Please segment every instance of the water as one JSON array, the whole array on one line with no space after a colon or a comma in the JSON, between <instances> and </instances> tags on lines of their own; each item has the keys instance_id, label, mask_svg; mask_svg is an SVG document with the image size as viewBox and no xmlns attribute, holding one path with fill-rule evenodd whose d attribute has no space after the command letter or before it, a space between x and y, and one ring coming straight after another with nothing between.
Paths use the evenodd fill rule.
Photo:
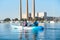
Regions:
<instances>
[{"instance_id":1,"label":"water","mask_svg":"<svg viewBox=\"0 0 60 40\"><path fill-rule=\"evenodd\" d=\"M7 23L1 23L0 26L0 40L20 40L20 36L24 37L23 38L22 40L33 40L33 38L32 38L34 34L33 35L31 31L27 31L30 32L26 34L24 33L23 32L21 36L20 34L21 34L19 30L16 29L12 30L11 24ZM45 28L43 32L39 32L38 35L37 40L60 40L60 23L56 23L52 24L46 23L48 24L44 24L44 28ZM25 35L28 35L28 37L26 37L30 39L27 39L26 39ZM17 24L12 24L15 25L19 25Z\"/></svg>"}]
</instances>

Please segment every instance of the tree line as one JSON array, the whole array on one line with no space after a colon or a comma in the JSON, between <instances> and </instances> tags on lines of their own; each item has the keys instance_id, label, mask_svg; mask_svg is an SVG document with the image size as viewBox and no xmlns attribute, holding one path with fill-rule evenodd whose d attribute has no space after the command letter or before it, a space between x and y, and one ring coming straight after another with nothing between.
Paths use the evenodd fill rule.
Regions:
<instances>
[{"instance_id":1,"label":"tree line","mask_svg":"<svg viewBox=\"0 0 60 40\"><path fill-rule=\"evenodd\" d=\"M11 20L10 18L6 18L2 21L10 22L8 21L19 21L19 19L17 18Z\"/></svg>"}]
</instances>

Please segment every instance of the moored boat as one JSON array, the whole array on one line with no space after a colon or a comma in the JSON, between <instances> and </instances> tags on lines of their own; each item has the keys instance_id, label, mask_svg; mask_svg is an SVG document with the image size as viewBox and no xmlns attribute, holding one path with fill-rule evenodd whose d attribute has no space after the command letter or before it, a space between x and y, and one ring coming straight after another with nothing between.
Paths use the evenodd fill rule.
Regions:
<instances>
[{"instance_id":1,"label":"moored boat","mask_svg":"<svg viewBox=\"0 0 60 40\"><path fill-rule=\"evenodd\" d=\"M50 21L50 23L56 23L54 21Z\"/></svg>"}]
</instances>

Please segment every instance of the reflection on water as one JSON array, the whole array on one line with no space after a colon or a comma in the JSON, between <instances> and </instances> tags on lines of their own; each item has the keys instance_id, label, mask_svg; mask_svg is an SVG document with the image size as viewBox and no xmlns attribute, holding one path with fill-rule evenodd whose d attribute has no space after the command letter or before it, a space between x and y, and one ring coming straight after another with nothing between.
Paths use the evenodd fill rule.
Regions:
<instances>
[{"instance_id":1,"label":"reflection on water","mask_svg":"<svg viewBox=\"0 0 60 40\"><path fill-rule=\"evenodd\" d=\"M20 38L22 35L22 40L36 40L34 39L33 39L34 33L33 35L32 30L28 31L28 29L26 33L26 30L21 33L19 33L21 32L16 29L12 30L11 24L7 23L5 24L0 24L0 40L21 40ZM37 40L60 40L60 23L49 24L45 23L44 25L44 29L45 28L43 32L38 32L36 39ZM17 24L12 24L15 25L19 25ZM27 32L28 32L28 33L27 34ZM26 39L26 37L27 37L27 38Z\"/></svg>"},{"instance_id":2,"label":"reflection on water","mask_svg":"<svg viewBox=\"0 0 60 40\"><path fill-rule=\"evenodd\" d=\"M19 38L19 33L18 33L14 32L16 33L12 32L10 24L0 24L0 40L18 40Z\"/></svg>"},{"instance_id":3,"label":"reflection on water","mask_svg":"<svg viewBox=\"0 0 60 40\"><path fill-rule=\"evenodd\" d=\"M45 40L60 40L60 23L56 23L52 24L46 24L46 29L44 34L45 36Z\"/></svg>"}]
</instances>

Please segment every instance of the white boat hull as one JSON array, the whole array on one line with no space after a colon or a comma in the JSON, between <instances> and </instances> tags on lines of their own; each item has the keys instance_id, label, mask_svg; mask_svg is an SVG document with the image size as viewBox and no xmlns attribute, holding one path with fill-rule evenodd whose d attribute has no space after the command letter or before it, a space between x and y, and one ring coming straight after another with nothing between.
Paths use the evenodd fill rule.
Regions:
<instances>
[{"instance_id":1,"label":"white boat hull","mask_svg":"<svg viewBox=\"0 0 60 40\"><path fill-rule=\"evenodd\" d=\"M30 30L34 28L35 27L27 27L19 26L11 25L12 30L13 29L22 30L24 29L25 30Z\"/></svg>"}]
</instances>

